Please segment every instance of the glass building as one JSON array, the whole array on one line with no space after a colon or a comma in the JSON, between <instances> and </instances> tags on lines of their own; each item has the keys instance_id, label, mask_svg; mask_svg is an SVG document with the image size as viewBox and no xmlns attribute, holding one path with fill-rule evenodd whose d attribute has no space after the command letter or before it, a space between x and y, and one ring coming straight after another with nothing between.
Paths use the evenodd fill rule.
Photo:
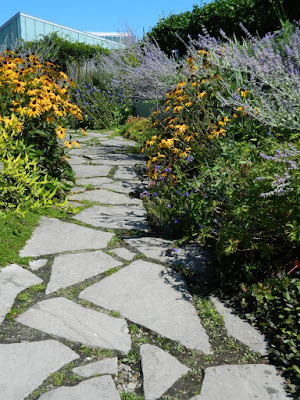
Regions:
<instances>
[{"instance_id":1,"label":"glass building","mask_svg":"<svg viewBox=\"0 0 300 400\"><path fill-rule=\"evenodd\" d=\"M78 42L93 45L98 45L104 48L110 49L114 49L122 47L122 42L126 35L125 33L112 33L90 32L84 32L38 18L32 16L21 12L19 12L0 27L0 49L4 50L13 48L18 39L22 39L25 41L31 41L39 39L48 34L55 32L61 37L72 42Z\"/></svg>"}]
</instances>

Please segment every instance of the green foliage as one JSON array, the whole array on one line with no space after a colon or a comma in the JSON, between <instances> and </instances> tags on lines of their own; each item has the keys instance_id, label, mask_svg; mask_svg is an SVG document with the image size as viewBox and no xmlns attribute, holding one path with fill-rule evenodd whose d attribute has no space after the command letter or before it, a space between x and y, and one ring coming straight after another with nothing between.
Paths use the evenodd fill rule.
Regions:
<instances>
[{"instance_id":1,"label":"green foliage","mask_svg":"<svg viewBox=\"0 0 300 400\"><path fill-rule=\"evenodd\" d=\"M186 49L185 44L177 37L176 32L187 43L189 34L193 39L197 39L198 34L203 33L203 25L212 36L219 37L221 28L228 36L234 36L238 38L246 36L239 24L242 23L250 32L257 33L261 36L269 32L280 28L282 22L289 18L291 21L300 19L300 10L295 7L293 0L287 0L283 2L282 0L242 0L238 1L234 0L216 0L202 6L194 5L193 10L178 14L179 15L171 14L167 17L160 19L158 23L148 32L148 36L154 38L165 53L172 54L173 49L178 49L180 54L186 54Z\"/></svg>"},{"instance_id":2,"label":"green foliage","mask_svg":"<svg viewBox=\"0 0 300 400\"><path fill-rule=\"evenodd\" d=\"M55 32L45 36L41 39L30 42L22 42L20 46L17 50L20 52L41 53L45 59L54 63L65 72L67 72L69 64L76 63L82 64L84 61L95 58L101 54L109 54L109 51L97 45L90 45L78 42L73 43L66 39L59 37L57 33Z\"/></svg>"},{"instance_id":3,"label":"green foliage","mask_svg":"<svg viewBox=\"0 0 300 400\"><path fill-rule=\"evenodd\" d=\"M16 133L7 134L5 130L0 125L0 159L3 164L3 168L0 172L0 211L7 213L13 211L20 215L24 215L27 211L42 207L48 207L56 202L55 194L58 187L58 180L46 175L40 176L38 168L39 159L34 159L30 160L26 152L26 147L23 141L15 139ZM23 154L18 152L19 147L24 149Z\"/></svg>"},{"instance_id":4,"label":"green foliage","mask_svg":"<svg viewBox=\"0 0 300 400\"><path fill-rule=\"evenodd\" d=\"M150 138L154 132L152 126L151 118L137 117L130 116L125 124L119 128L117 132L122 135L126 138L136 141L141 145L145 140Z\"/></svg>"},{"instance_id":5,"label":"green foliage","mask_svg":"<svg viewBox=\"0 0 300 400\"><path fill-rule=\"evenodd\" d=\"M25 243L30 237L33 231L39 220L40 217L41 216L33 212L28 212L24 219L15 214L8 215L4 218L0 215L0 267L5 267L6 265L16 263L20 265L28 263L28 259L22 259L19 255L19 251L23 248Z\"/></svg>"}]
</instances>

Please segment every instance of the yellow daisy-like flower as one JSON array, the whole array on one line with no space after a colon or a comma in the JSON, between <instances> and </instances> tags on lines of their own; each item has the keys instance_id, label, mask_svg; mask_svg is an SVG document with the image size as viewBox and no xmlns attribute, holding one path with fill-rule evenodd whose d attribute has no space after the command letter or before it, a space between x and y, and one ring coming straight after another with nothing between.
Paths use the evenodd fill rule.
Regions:
<instances>
[{"instance_id":1,"label":"yellow daisy-like flower","mask_svg":"<svg viewBox=\"0 0 300 400\"><path fill-rule=\"evenodd\" d=\"M179 112L184 108L181 106L176 106L175 108L174 106L173 112L175 113Z\"/></svg>"},{"instance_id":2,"label":"yellow daisy-like flower","mask_svg":"<svg viewBox=\"0 0 300 400\"><path fill-rule=\"evenodd\" d=\"M199 98L202 98L207 95L207 92L203 91L203 92L197 94L198 99Z\"/></svg>"},{"instance_id":3,"label":"yellow daisy-like flower","mask_svg":"<svg viewBox=\"0 0 300 400\"><path fill-rule=\"evenodd\" d=\"M81 133L85 135L83 136L87 136L87 133L85 129L81 128L80 129Z\"/></svg>"},{"instance_id":4,"label":"yellow daisy-like flower","mask_svg":"<svg viewBox=\"0 0 300 400\"><path fill-rule=\"evenodd\" d=\"M171 108L171 106L167 106L164 110L164 112L168 112Z\"/></svg>"},{"instance_id":5,"label":"yellow daisy-like flower","mask_svg":"<svg viewBox=\"0 0 300 400\"><path fill-rule=\"evenodd\" d=\"M191 103L193 102L189 101L186 103L185 104L186 107L189 107L193 104Z\"/></svg>"},{"instance_id":6,"label":"yellow daisy-like flower","mask_svg":"<svg viewBox=\"0 0 300 400\"><path fill-rule=\"evenodd\" d=\"M175 127L176 131L178 131L180 133L184 133L188 130L188 126L185 124L181 124L183 125L176 125Z\"/></svg>"},{"instance_id":7,"label":"yellow daisy-like flower","mask_svg":"<svg viewBox=\"0 0 300 400\"><path fill-rule=\"evenodd\" d=\"M59 139L64 139L64 138L66 134L66 129L59 125L58 125L55 130L56 134Z\"/></svg>"},{"instance_id":8,"label":"yellow daisy-like flower","mask_svg":"<svg viewBox=\"0 0 300 400\"><path fill-rule=\"evenodd\" d=\"M71 144L72 145L76 148L79 148L80 146L78 142L76 141L72 141Z\"/></svg>"}]
</instances>

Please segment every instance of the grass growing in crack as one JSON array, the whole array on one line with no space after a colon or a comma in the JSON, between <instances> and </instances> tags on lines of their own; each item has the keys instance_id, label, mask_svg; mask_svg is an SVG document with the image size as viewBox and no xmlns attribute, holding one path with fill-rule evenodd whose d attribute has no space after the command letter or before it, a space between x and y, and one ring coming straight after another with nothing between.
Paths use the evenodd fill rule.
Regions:
<instances>
[{"instance_id":1,"label":"grass growing in crack","mask_svg":"<svg viewBox=\"0 0 300 400\"><path fill-rule=\"evenodd\" d=\"M12 308L10 310L6 315L5 318L7 320L12 320L12 321L19 315L25 312L26 311L34 304L39 300L41 300L41 296L38 294L46 289L46 285L44 284L39 284L37 285L31 286L30 288L20 293L17 297Z\"/></svg>"},{"instance_id":2,"label":"grass growing in crack","mask_svg":"<svg viewBox=\"0 0 300 400\"><path fill-rule=\"evenodd\" d=\"M123 267L115 267L110 269L106 271L105 272L105 276L107 277L115 273L121 269Z\"/></svg>"},{"instance_id":3,"label":"grass growing in crack","mask_svg":"<svg viewBox=\"0 0 300 400\"><path fill-rule=\"evenodd\" d=\"M110 314L110 316L118 318L121 316L120 312L116 311L112 311L108 314Z\"/></svg>"},{"instance_id":4,"label":"grass growing in crack","mask_svg":"<svg viewBox=\"0 0 300 400\"><path fill-rule=\"evenodd\" d=\"M109 173L108 172L107 178L113 179L114 175L118 168L118 166L113 166Z\"/></svg>"},{"instance_id":5,"label":"grass growing in crack","mask_svg":"<svg viewBox=\"0 0 300 400\"><path fill-rule=\"evenodd\" d=\"M125 356L122 360L121 359L122 363L131 364L135 364L139 361L140 357L139 353L138 351L130 350L126 357Z\"/></svg>"},{"instance_id":6,"label":"grass growing in crack","mask_svg":"<svg viewBox=\"0 0 300 400\"><path fill-rule=\"evenodd\" d=\"M199 317L201 318L202 324L211 338L211 340L216 341L220 335L220 328L224 328L224 323L223 319L214 308L212 301L207 298L202 297L194 296L195 305L198 312Z\"/></svg>"},{"instance_id":7,"label":"grass growing in crack","mask_svg":"<svg viewBox=\"0 0 300 400\"><path fill-rule=\"evenodd\" d=\"M115 235L114 235L107 245L107 247L108 249L118 247L123 244L123 240L117 236ZM114 233L113 231L112 233Z\"/></svg>"},{"instance_id":8,"label":"grass growing in crack","mask_svg":"<svg viewBox=\"0 0 300 400\"><path fill-rule=\"evenodd\" d=\"M142 395L132 393L122 392L120 395L122 400L144 400L144 396Z\"/></svg>"}]
</instances>

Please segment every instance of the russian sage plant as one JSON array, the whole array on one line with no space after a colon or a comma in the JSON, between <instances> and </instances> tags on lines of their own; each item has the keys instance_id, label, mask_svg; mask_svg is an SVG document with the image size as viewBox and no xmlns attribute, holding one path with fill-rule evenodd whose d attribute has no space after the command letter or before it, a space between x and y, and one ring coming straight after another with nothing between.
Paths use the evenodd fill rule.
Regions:
<instances>
[{"instance_id":1,"label":"russian sage plant","mask_svg":"<svg viewBox=\"0 0 300 400\"><path fill-rule=\"evenodd\" d=\"M245 112L264 125L285 132L298 131L300 122L300 30L299 25L290 25L277 32L268 34L261 39L253 37L248 32L248 39L241 43L233 39L227 38L225 34L222 42L210 36L207 32L199 36L197 40L191 40L190 50L193 54L197 48L209 50L211 64L218 68L220 74L223 78L223 90L219 94L219 98L223 107L235 108L242 107Z\"/></svg>"}]
</instances>

